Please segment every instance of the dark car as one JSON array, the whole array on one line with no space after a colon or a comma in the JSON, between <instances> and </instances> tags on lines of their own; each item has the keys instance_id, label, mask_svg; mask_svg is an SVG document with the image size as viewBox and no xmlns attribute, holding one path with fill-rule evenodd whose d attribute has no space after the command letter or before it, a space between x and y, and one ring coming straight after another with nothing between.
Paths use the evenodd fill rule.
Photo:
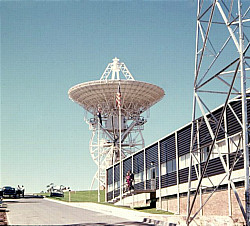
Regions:
<instances>
[{"instance_id":1,"label":"dark car","mask_svg":"<svg viewBox=\"0 0 250 226\"><path fill-rule=\"evenodd\" d=\"M64 197L64 195L63 191L58 189L55 189L51 191L50 196L51 197Z\"/></svg>"},{"instance_id":2,"label":"dark car","mask_svg":"<svg viewBox=\"0 0 250 226\"><path fill-rule=\"evenodd\" d=\"M15 198L16 196L16 192L15 188L8 186L6 186L2 188L3 196L7 196L11 197L11 196Z\"/></svg>"}]
</instances>

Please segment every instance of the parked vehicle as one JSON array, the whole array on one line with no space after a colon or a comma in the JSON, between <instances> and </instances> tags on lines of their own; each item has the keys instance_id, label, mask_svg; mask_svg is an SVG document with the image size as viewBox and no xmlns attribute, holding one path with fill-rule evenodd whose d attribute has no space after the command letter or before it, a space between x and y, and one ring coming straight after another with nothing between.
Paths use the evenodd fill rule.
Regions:
<instances>
[{"instance_id":1,"label":"parked vehicle","mask_svg":"<svg viewBox=\"0 0 250 226\"><path fill-rule=\"evenodd\" d=\"M6 186L2 188L3 196L7 196L11 197L11 196L15 198L16 198L16 192L15 188L14 188L10 186Z\"/></svg>"},{"instance_id":2,"label":"parked vehicle","mask_svg":"<svg viewBox=\"0 0 250 226\"><path fill-rule=\"evenodd\" d=\"M64 194L62 190L58 189L53 189L52 191L51 189L50 197L64 197Z\"/></svg>"}]
</instances>

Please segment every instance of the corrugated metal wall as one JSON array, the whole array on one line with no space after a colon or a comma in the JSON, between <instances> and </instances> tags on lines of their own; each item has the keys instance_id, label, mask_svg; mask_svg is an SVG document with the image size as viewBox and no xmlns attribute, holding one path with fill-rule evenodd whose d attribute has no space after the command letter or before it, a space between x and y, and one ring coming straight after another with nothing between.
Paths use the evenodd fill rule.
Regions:
<instances>
[{"instance_id":1,"label":"corrugated metal wall","mask_svg":"<svg viewBox=\"0 0 250 226\"><path fill-rule=\"evenodd\" d=\"M166 162L171 160L176 159L176 149L175 138L175 134L173 134L161 141L160 142L160 147L161 163L166 163ZM177 176L176 171L174 171L161 176L161 186L162 188L170 186L178 184L177 183Z\"/></svg>"},{"instance_id":2,"label":"corrugated metal wall","mask_svg":"<svg viewBox=\"0 0 250 226\"><path fill-rule=\"evenodd\" d=\"M161 187L163 188L175 185L177 184L177 173L178 172L174 171L170 173L168 173L166 174L161 176Z\"/></svg>"},{"instance_id":3,"label":"corrugated metal wall","mask_svg":"<svg viewBox=\"0 0 250 226\"><path fill-rule=\"evenodd\" d=\"M113 191L109 192L107 194L107 201L109 201L113 199Z\"/></svg>"},{"instance_id":4,"label":"corrugated metal wall","mask_svg":"<svg viewBox=\"0 0 250 226\"><path fill-rule=\"evenodd\" d=\"M165 138L164 140L160 141L160 157L161 163L164 163L168 161L176 158L176 151L175 138L175 134L174 134L169 137Z\"/></svg>"},{"instance_id":5,"label":"corrugated metal wall","mask_svg":"<svg viewBox=\"0 0 250 226\"><path fill-rule=\"evenodd\" d=\"M188 126L177 132L178 148L178 155L181 156L189 153L190 151L191 132L191 124L188 125Z\"/></svg>"},{"instance_id":6,"label":"corrugated metal wall","mask_svg":"<svg viewBox=\"0 0 250 226\"><path fill-rule=\"evenodd\" d=\"M200 119L199 120L199 142L200 146L203 146L208 144L212 142L212 139L206 124L204 119L202 118Z\"/></svg>"},{"instance_id":7,"label":"corrugated metal wall","mask_svg":"<svg viewBox=\"0 0 250 226\"><path fill-rule=\"evenodd\" d=\"M206 170L205 177L208 177L220 174L225 173L224 169L219 157L212 159L210 159ZM201 162L201 166L202 170L203 170L205 163L204 161L202 164ZM223 156L223 157L226 163L226 156Z\"/></svg>"},{"instance_id":8,"label":"corrugated metal wall","mask_svg":"<svg viewBox=\"0 0 250 226\"><path fill-rule=\"evenodd\" d=\"M125 177L128 171L131 171L132 173L132 157L129 158L124 160L123 163L123 177Z\"/></svg>"},{"instance_id":9,"label":"corrugated metal wall","mask_svg":"<svg viewBox=\"0 0 250 226\"><path fill-rule=\"evenodd\" d=\"M107 181L108 185L112 184L113 182L113 166L111 169L110 167L107 171L107 178L108 176Z\"/></svg>"},{"instance_id":10,"label":"corrugated metal wall","mask_svg":"<svg viewBox=\"0 0 250 226\"><path fill-rule=\"evenodd\" d=\"M154 163L154 166L158 166L158 143L155 143L155 144L147 148L146 147L145 153L146 151L146 169L148 169L152 167L151 164L152 163Z\"/></svg>"},{"instance_id":11,"label":"corrugated metal wall","mask_svg":"<svg viewBox=\"0 0 250 226\"><path fill-rule=\"evenodd\" d=\"M116 182L120 180L120 164L116 164L114 167L114 181Z\"/></svg>"},{"instance_id":12,"label":"corrugated metal wall","mask_svg":"<svg viewBox=\"0 0 250 226\"><path fill-rule=\"evenodd\" d=\"M157 172L158 168L158 143L156 143L151 146L147 148L146 148L145 152L146 158L146 168L147 170L153 167L155 167ZM146 189L152 189L151 186L151 178L147 178L146 183ZM160 181L156 180L156 187L158 186L159 188L159 182ZM159 173L155 174L158 175L158 174Z\"/></svg>"},{"instance_id":13,"label":"corrugated metal wall","mask_svg":"<svg viewBox=\"0 0 250 226\"><path fill-rule=\"evenodd\" d=\"M133 168L134 174L141 172L145 171L144 170L144 153L145 152L141 151L140 152L134 155L133 162Z\"/></svg>"},{"instance_id":14,"label":"corrugated metal wall","mask_svg":"<svg viewBox=\"0 0 250 226\"><path fill-rule=\"evenodd\" d=\"M227 119L228 131L229 136L230 136L237 133L241 131L241 127L239 123L236 119L234 115L230 109L231 108L227 107L226 111L227 117L226 115ZM241 122L241 101L231 102L230 104L234 111L238 116Z\"/></svg>"}]
</instances>

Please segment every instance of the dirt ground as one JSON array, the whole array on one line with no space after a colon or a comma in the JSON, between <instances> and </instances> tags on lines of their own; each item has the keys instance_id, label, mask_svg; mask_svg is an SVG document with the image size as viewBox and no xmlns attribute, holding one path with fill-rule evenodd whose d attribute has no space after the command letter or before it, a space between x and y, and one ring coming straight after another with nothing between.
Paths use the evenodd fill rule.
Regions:
<instances>
[{"instance_id":1,"label":"dirt ground","mask_svg":"<svg viewBox=\"0 0 250 226\"><path fill-rule=\"evenodd\" d=\"M7 221L6 212L0 212L0 225L7 225Z\"/></svg>"}]
</instances>

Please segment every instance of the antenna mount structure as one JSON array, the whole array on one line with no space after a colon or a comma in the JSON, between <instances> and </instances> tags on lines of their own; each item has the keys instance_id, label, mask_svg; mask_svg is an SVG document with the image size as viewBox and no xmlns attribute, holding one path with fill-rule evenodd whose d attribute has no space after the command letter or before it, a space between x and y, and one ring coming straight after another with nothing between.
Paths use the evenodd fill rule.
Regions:
<instances>
[{"instance_id":1,"label":"antenna mount structure","mask_svg":"<svg viewBox=\"0 0 250 226\"><path fill-rule=\"evenodd\" d=\"M129 71L125 64L121 62L115 57L112 63L109 63L104 72L99 80L82 83L72 87L68 92L69 98L84 108L92 116L89 118L85 115L85 120L89 126L92 136L90 140L89 147L90 153L94 162L98 165L98 169L91 183L91 190L96 179L101 187L106 185L105 176L106 168L114 164L122 159L130 155L144 147L144 139L142 133L144 125L147 121L141 114L146 111L152 106L162 99L165 94L162 88L152 84L144 82L136 81ZM119 112L116 101L116 97L118 92L118 87L120 87L121 100L120 104L121 110L121 126L119 122ZM121 154L120 151L120 145L119 141L121 141ZM119 136L121 133L121 140Z\"/></svg>"}]
</instances>

